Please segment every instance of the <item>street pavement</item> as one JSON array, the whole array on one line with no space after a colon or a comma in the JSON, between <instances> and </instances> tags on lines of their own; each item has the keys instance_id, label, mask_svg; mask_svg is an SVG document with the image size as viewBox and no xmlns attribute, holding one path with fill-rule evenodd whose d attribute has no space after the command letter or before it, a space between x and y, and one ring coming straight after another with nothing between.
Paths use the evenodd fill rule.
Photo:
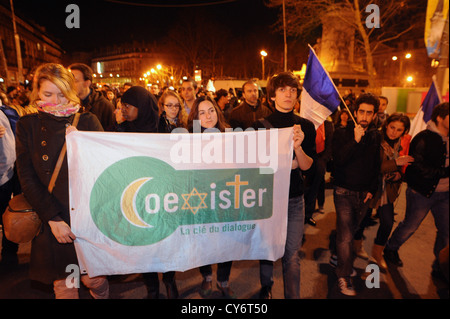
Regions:
<instances>
[{"instance_id":1,"label":"street pavement","mask_svg":"<svg viewBox=\"0 0 450 319\"><path fill-rule=\"evenodd\" d=\"M357 257L353 266L357 272L354 282L357 293L357 297L348 297L341 294L337 286L337 279L333 267L329 264L330 254L329 248L330 238L334 231L336 217L331 189L326 189L325 214L314 213L314 217L317 222L316 227L305 225L305 241L299 253L301 257L301 299L449 299L448 284L431 276L431 265L434 259L433 248L436 230L431 213L427 216L415 234L400 249L400 256L404 263L403 268L390 267L387 273L380 273L379 287L368 288L362 277L369 262ZM28 274L30 243L19 245L19 265L11 269L0 268L0 299L54 299L52 288L29 280ZM259 261L234 261L231 273L230 284L239 299L257 299L259 294ZM132 275L110 276L110 298L115 299L147 299L147 292L141 275ZM181 299L203 299L198 292L202 279L198 269L193 269L185 272L177 272L176 278ZM284 299L281 260L274 263L274 284L272 292L274 299ZM405 184L403 184L399 198L395 205L396 215L394 228L403 219L405 210ZM378 226L378 219L376 224L367 228L364 233L365 238L364 243L365 250L370 253ZM207 299L222 299L222 295L215 286L216 266L213 266L213 292ZM83 286L80 290L80 299L90 299L88 292ZM164 285L161 281L160 298L165 299L166 293Z\"/></svg>"}]
</instances>

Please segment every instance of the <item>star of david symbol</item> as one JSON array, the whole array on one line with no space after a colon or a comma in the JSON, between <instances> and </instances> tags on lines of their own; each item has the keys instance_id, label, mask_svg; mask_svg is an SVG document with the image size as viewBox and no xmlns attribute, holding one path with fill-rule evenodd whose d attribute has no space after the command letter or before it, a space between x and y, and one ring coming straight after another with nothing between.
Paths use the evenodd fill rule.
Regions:
<instances>
[{"instance_id":1,"label":"star of david symbol","mask_svg":"<svg viewBox=\"0 0 450 319\"><path fill-rule=\"evenodd\" d=\"M205 201L204 201L207 195L207 193L198 193L197 189L193 188L190 194L184 194L180 195L182 196L184 200L184 205L183 203L182 209L187 210L185 209L190 209L193 214L195 215L201 207L202 208L207 208ZM198 196L200 199L200 203L198 206L192 207L189 202L189 201L192 196Z\"/></svg>"}]
</instances>

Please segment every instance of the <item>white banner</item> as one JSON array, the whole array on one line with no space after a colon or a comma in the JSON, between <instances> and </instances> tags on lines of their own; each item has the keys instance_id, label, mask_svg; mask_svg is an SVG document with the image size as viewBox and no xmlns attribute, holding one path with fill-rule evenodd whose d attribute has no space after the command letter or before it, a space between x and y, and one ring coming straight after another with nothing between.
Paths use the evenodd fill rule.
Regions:
<instances>
[{"instance_id":1,"label":"white banner","mask_svg":"<svg viewBox=\"0 0 450 319\"><path fill-rule=\"evenodd\" d=\"M72 230L77 237L75 244L81 270L92 276L152 272L183 271L204 265L234 260L278 260L284 253L286 234L289 184L293 153L292 127L281 130L192 134L154 134L134 133L74 132L67 136L67 151L69 170L69 186Z\"/></svg>"}]
</instances>

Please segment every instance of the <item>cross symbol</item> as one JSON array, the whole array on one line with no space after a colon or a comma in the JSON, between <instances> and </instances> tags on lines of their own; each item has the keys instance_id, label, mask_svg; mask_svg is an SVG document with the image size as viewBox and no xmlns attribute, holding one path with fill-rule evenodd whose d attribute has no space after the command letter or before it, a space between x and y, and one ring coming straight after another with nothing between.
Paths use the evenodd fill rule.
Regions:
<instances>
[{"instance_id":1,"label":"cross symbol","mask_svg":"<svg viewBox=\"0 0 450 319\"><path fill-rule=\"evenodd\" d=\"M248 181L245 181L241 182L240 179L240 175L236 174L238 175L235 175L235 179L234 182L227 182L226 185L229 186L234 186L235 190L235 206L234 204L235 209L238 209L240 204L240 186L248 185Z\"/></svg>"}]
</instances>

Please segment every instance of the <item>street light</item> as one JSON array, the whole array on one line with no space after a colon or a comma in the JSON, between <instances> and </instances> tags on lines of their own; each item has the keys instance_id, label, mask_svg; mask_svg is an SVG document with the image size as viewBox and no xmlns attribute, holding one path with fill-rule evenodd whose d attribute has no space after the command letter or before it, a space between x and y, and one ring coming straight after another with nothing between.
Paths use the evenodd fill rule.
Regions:
<instances>
[{"instance_id":1,"label":"street light","mask_svg":"<svg viewBox=\"0 0 450 319\"><path fill-rule=\"evenodd\" d=\"M403 65L405 60L408 60L412 58L412 54L408 52L404 55L404 58L395 56L392 56L392 60L395 61L400 60L399 63L399 75L402 76L403 74ZM412 78L411 81L406 80L408 81L406 82L412 82Z\"/></svg>"},{"instance_id":2,"label":"street light","mask_svg":"<svg viewBox=\"0 0 450 319\"><path fill-rule=\"evenodd\" d=\"M262 79L261 77L262 81L264 79L265 67L264 58L268 55L266 51L265 50L261 50L260 52L262 61Z\"/></svg>"},{"instance_id":3,"label":"street light","mask_svg":"<svg viewBox=\"0 0 450 319\"><path fill-rule=\"evenodd\" d=\"M157 70L155 70L156 76L158 78L162 81L160 82L168 83L169 85L170 81L173 81L174 79L174 73L173 68L169 66L166 66L160 64L156 65L156 67Z\"/></svg>"}]
</instances>

